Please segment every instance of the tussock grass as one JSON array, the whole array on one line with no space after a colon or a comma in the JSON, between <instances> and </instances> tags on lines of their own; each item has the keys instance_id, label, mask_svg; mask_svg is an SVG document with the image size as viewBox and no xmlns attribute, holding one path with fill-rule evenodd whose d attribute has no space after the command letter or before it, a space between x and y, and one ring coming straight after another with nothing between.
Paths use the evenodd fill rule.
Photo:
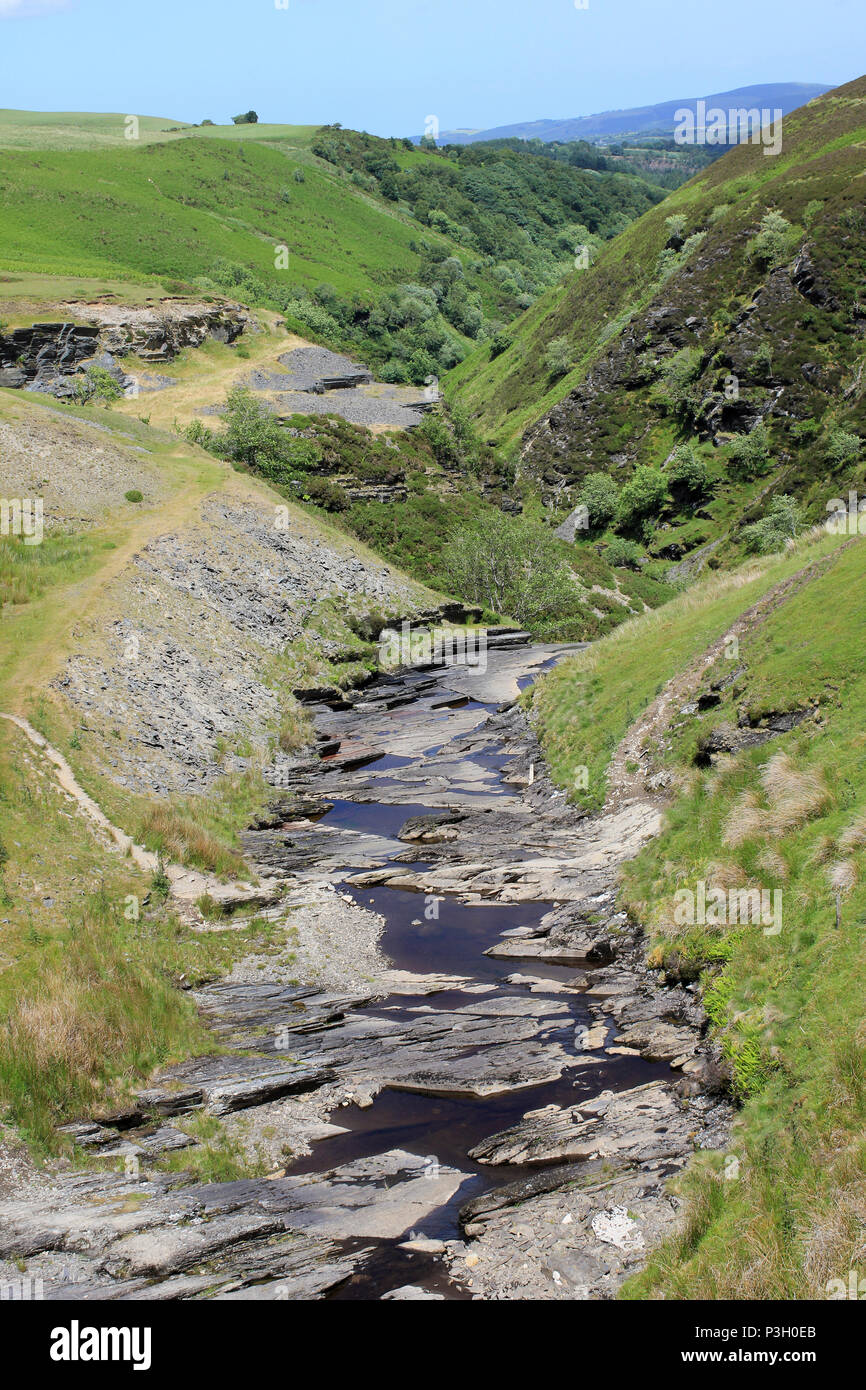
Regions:
<instances>
[{"instance_id":1,"label":"tussock grass","mask_svg":"<svg viewBox=\"0 0 866 1390\"><path fill-rule=\"evenodd\" d=\"M146 847L167 859L209 871L221 876L237 877L247 872L247 865L242 854L209 829L190 811L174 806L167 802L159 802L149 807L141 820L137 837Z\"/></svg>"},{"instance_id":2,"label":"tussock grass","mask_svg":"<svg viewBox=\"0 0 866 1390\"><path fill-rule=\"evenodd\" d=\"M291 698L286 704L281 714L278 736L278 747L283 753L292 754L299 752L313 740L313 723L309 712L295 699Z\"/></svg>"}]
</instances>

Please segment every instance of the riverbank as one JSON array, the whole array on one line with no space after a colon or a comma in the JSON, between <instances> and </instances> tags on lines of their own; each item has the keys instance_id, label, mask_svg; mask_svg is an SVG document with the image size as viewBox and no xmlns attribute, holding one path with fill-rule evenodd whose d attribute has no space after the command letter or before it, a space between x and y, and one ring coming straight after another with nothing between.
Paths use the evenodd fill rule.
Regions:
<instances>
[{"instance_id":1,"label":"riverbank","mask_svg":"<svg viewBox=\"0 0 866 1390\"><path fill-rule=\"evenodd\" d=\"M40 1204L2 1203L3 1253L40 1272L50 1297L62 1297L61 1271L73 1250L80 1297L607 1298L678 1218L664 1184L698 1146L723 1142L727 1108L702 1090L714 1061L702 1048L700 1013L687 987L660 988L613 899L618 866L657 830L656 809L583 821L550 784L532 733L515 702L522 686L565 651L528 645L517 633L487 651L487 669L411 669L311 706L325 758L281 760L274 815L244 836L244 851L262 874L282 879L286 941L194 995L221 1048L157 1076L123 1115L103 1116L78 1133L79 1142L104 1159L85 1173L63 1172ZM203 1183L194 1179L198 1154L216 1133L248 1177Z\"/></svg>"}]
</instances>

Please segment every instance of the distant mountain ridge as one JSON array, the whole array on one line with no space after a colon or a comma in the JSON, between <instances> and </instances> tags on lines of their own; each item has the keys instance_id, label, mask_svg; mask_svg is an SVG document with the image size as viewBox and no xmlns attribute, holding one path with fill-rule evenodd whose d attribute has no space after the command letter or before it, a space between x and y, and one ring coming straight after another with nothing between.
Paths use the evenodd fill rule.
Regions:
<instances>
[{"instance_id":1,"label":"distant mountain ridge","mask_svg":"<svg viewBox=\"0 0 866 1390\"><path fill-rule=\"evenodd\" d=\"M786 114L830 90L826 84L788 82L753 85L700 97L679 98L648 106L602 112L585 117L536 120L482 130L458 129L439 132L438 144L464 144L505 138L540 139L545 142L583 140L599 143L615 143L623 134L673 138L675 112L682 107L693 107L698 100L705 100L708 106L733 107L779 108Z\"/></svg>"}]
</instances>

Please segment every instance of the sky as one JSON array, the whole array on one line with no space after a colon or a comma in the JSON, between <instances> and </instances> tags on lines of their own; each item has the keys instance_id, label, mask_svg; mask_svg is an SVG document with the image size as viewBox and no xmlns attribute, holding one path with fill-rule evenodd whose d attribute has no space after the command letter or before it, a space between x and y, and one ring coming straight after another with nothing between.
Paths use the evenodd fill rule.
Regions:
<instances>
[{"instance_id":1,"label":"sky","mask_svg":"<svg viewBox=\"0 0 866 1390\"><path fill-rule=\"evenodd\" d=\"M858 0L590 0L510 0L203 0L0 0L0 106L35 110L104 111L222 123L252 107L262 120L312 125L333 122L383 135L420 135L432 115L442 128L484 128L526 120L572 117L677 98L691 98L758 82L797 81L839 84L860 75L866 66L866 2Z\"/></svg>"}]
</instances>

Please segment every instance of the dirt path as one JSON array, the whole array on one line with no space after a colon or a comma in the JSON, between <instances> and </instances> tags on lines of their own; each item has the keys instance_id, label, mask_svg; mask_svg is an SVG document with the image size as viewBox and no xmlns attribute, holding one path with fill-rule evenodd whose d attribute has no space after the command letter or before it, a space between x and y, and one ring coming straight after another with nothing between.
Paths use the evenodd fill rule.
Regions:
<instances>
[{"instance_id":1,"label":"dirt path","mask_svg":"<svg viewBox=\"0 0 866 1390\"><path fill-rule=\"evenodd\" d=\"M661 692L631 726L615 751L608 770L608 792L605 811L616 811L630 803L639 802L660 806L668 800L665 792L648 788L647 781L655 769L654 751L659 747L675 713L695 694L706 671L720 659L731 642L737 642L763 623L782 604L786 602L802 587L823 572L853 542L849 541L832 554L810 563L772 588L738 618L730 628L665 684Z\"/></svg>"},{"instance_id":2,"label":"dirt path","mask_svg":"<svg viewBox=\"0 0 866 1390\"><path fill-rule=\"evenodd\" d=\"M110 821L96 801L81 786L64 755L30 724L24 717L0 711L0 717L18 728L28 740L56 769L56 782L59 788L73 800L83 815L95 829L104 833L123 855L127 856L141 871L152 875L161 867L158 855L136 843L131 836ZM185 919L199 929L205 929L204 920L195 905L198 899L206 894L225 907L234 907L265 902L275 894L273 883L255 885L245 882L223 883L213 875L175 863L164 863L162 867L171 885L170 891Z\"/></svg>"}]
</instances>

